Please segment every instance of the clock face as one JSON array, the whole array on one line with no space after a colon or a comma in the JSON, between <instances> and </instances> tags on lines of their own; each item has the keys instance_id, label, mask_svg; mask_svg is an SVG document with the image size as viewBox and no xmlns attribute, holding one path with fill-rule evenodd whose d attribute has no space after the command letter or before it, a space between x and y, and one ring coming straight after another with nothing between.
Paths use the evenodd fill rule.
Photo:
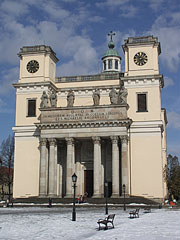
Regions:
<instances>
[{"instance_id":1,"label":"clock face","mask_svg":"<svg viewBox=\"0 0 180 240\"><path fill-rule=\"evenodd\" d=\"M34 73L38 71L39 67L39 64L36 60L32 60L28 62L27 67L27 71L30 73Z\"/></svg>"},{"instance_id":2,"label":"clock face","mask_svg":"<svg viewBox=\"0 0 180 240\"><path fill-rule=\"evenodd\" d=\"M143 52L137 52L139 53L135 54L134 59L135 64L139 66L145 65L147 63L148 59L147 55Z\"/></svg>"}]
</instances>

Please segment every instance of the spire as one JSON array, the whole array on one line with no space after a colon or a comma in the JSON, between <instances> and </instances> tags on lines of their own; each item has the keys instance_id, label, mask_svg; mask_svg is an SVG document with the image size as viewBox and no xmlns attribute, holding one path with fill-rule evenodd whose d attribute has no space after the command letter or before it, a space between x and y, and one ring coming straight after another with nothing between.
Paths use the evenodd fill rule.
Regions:
<instances>
[{"instance_id":1,"label":"spire","mask_svg":"<svg viewBox=\"0 0 180 240\"><path fill-rule=\"evenodd\" d=\"M114 34L111 30L109 34L108 32L108 36L110 36L110 41L108 45L109 48L112 49L116 46L115 45L112 39L112 36L115 36L115 32Z\"/></svg>"}]
</instances>

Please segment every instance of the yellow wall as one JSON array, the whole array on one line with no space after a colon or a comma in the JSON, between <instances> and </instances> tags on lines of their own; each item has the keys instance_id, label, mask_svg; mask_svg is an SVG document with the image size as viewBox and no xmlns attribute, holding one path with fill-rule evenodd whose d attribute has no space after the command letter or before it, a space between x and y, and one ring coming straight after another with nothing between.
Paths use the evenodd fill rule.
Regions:
<instances>
[{"instance_id":1,"label":"yellow wall","mask_svg":"<svg viewBox=\"0 0 180 240\"><path fill-rule=\"evenodd\" d=\"M160 120L161 118L161 103L159 87L155 86L156 87L132 88L128 88L128 94L127 101L129 106L128 113L128 117L132 119L134 120L132 121L143 121ZM147 108L148 112L137 112L137 105L138 107L137 100L137 93L147 93Z\"/></svg>"},{"instance_id":2,"label":"yellow wall","mask_svg":"<svg viewBox=\"0 0 180 240\"><path fill-rule=\"evenodd\" d=\"M13 193L13 197L15 198L34 196L38 196L39 192L39 173L40 155L39 148L38 150L39 145L39 141L37 138L33 137L19 137L21 138L16 137L15 140L15 152L14 173L14 178Z\"/></svg>"},{"instance_id":3,"label":"yellow wall","mask_svg":"<svg viewBox=\"0 0 180 240\"><path fill-rule=\"evenodd\" d=\"M131 137L131 183L132 195L138 195L146 197L155 198L164 198L163 188L162 163L161 158L162 160L161 149L161 134L156 136L143 134L132 134Z\"/></svg>"}]
</instances>

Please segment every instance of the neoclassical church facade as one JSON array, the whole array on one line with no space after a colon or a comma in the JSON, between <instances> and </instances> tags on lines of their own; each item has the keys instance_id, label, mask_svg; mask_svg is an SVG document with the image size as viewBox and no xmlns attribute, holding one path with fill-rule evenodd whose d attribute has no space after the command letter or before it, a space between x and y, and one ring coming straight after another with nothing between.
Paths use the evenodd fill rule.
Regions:
<instances>
[{"instance_id":1,"label":"neoclassical church facade","mask_svg":"<svg viewBox=\"0 0 180 240\"><path fill-rule=\"evenodd\" d=\"M159 72L158 56L162 52L157 38L152 36L138 37L130 37L124 41L123 48L125 60L125 71L121 72L121 58L116 50L112 37L114 33L110 32L110 39L107 50L102 58L102 70L101 74L76 76L56 77L56 63L59 61L51 47L43 45L22 47L19 53L20 63L20 74L19 81L13 85L16 89L16 123L13 129L15 136L14 186L13 193L14 198L42 197L69 198L73 197L72 178L73 173L77 174L76 195L82 195L87 192L89 197L104 198L104 184L108 182L108 197L117 198L122 197L123 185L125 185L126 196L140 196L162 202L167 194L167 188L163 176L163 170L167 161L166 156L166 112L161 105L161 92L164 83L163 77Z\"/></svg>"}]
</instances>

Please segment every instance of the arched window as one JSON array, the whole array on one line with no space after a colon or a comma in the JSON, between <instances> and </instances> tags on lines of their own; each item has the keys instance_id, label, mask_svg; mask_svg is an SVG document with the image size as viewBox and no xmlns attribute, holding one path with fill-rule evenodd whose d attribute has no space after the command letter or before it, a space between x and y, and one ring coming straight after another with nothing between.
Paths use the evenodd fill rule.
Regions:
<instances>
[{"instance_id":1,"label":"arched window","mask_svg":"<svg viewBox=\"0 0 180 240\"><path fill-rule=\"evenodd\" d=\"M115 69L118 69L118 60L115 60Z\"/></svg>"},{"instance_id":2,"label":"arched window","mask_svg":"<svg viewBox=\"0 0 180 240\"><path fill-rule=\"evenodd\" d=\"M103 61L104 66L104 70L106 70L106 61Z\"/></svg>"},{"instance_id":3,"label":"arched window","mask_svg":"<svg viewBox=\"0 0 180 240\"><path fill-rule=\"evenodd\" d=\"M108 69L112 69L112 59L109 59L108 62Z\"/></svg>"}]
</instances>

